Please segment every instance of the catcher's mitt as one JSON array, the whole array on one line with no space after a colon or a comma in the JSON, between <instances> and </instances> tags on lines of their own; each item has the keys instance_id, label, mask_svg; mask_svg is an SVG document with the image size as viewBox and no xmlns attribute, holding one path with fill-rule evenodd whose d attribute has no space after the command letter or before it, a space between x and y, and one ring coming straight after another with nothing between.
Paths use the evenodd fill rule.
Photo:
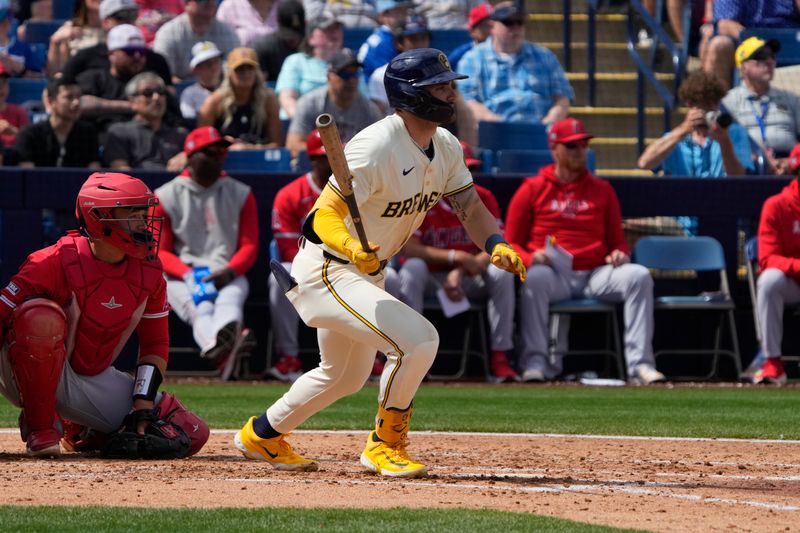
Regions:
<instances>
[{"instance_id":1,"label":"catcher's mitt","mask_svg":"<svg viewBox=\"0 0 800 533\"><path fill-rule=\"evenodd\" d=\"M135 411L126 416L120 429L108 437L108 441L102 452L103 456L108 458L129 459L171 459L187 457L190 453L191 441L183 429L171 422L158 418L158 410L141 410ZM137 433L137 425L143 421L148 422L143 436Z\"/></svg>"}]
</instances>

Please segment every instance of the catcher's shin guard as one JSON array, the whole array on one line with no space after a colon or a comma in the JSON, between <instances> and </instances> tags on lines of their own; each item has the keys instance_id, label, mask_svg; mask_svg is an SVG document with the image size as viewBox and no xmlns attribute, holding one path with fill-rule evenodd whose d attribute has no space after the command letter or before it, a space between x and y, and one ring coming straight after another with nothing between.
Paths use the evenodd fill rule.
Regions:
<instances>
[{"instance_id":1,"label":"catcher's shin guard","mask_svg":"<svg viewBox=\"0 0 800 533\"><path fill-rule=\"evenodd\" d=\"M14 312L10 329L8 356L19 393L27 432L28 451L33 455L54 454L61 436L56 423L56 392L66 358L65 340L67 333L67 324L65 312L53 301L42 298L36 298L27 301L18 306Z\"/></svg>"}]
</instances>

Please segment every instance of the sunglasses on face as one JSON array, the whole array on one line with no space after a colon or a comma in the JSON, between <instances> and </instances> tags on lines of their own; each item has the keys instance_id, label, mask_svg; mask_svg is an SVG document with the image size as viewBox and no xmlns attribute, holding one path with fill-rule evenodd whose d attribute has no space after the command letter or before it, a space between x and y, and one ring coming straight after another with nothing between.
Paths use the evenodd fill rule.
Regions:
<instances>
[{"instance_id":1,"label":"sunglasses on face","mask_svg":"<svg viewBox=\"0 0 800 533\"><path fill-rule=\"evenodd\" d=\"M588 141L584 140L580 140L576 141L573 141L562 143L564 147L571 150L579 148L587 148L588 146Z\"/></svg>"},{"instance_id":2,"label":"sunglasses on face","mask_svg":"<svg viewBox=\"0 0 800 533\"><path fill-rule=\"evenodd\" d=\"M361 75L362 70L360 69L340 71L336 73L342 80L347 81L351 79L355 78Z\"/></svg>"},{"instance_id":3,"label":"sunglasses on face","mask_svg":"<svg viewBox=\"0 0 800 533\"><path fill-rule=\"evenodd\" d=\"M142 96L146 98L152 98L154 94L158 94L160 96L166 95L166 89L161 87L157 87L155 88L146 88L136 94L136 96Z\"/></svg>"},{"instance_id":4,"label":"sunglasses on face","mask_svg":"<svg viewBox=\"0 0 800 533\"><path fill-rule=\"evenodd\" d=\"M506 20L500 21L503 25L509 28L517 27L521 27L524 25L524 21L521 19L508 19L510 20Z\"/></svg>"},{"instance_id":5,"label":"sunglasses on face","mask_svg":"<svg viewBox=\"0 0 800 533\"><path fill-rule=\"evenodd\" d=\"M197 151L197 152L209 157L218 157L224 155L228 152L228 148L225 146L216 145L212 145Z\"/></svg>"},{"instance_id":6,"label":"sunglasses on face","mask_svg":"<svg viewBox=\"0 0 800 533\"><path fill-rule=\"evenodd\" d=\"M234 70L237 74L241 74L256 70L254 66L249 64L245 64L235 68Z\"/></svg>"},{"instance_id":7,"label":"sunglasses on face","mask_svg":"<svg viewBox=\"0 0 800 533\"><path fill-rule=\"evenodd\" d=\"M125 48L121 49L126 55L130 57L137 56L142 56L142 58L145 54L145 49L139 48Z\"/></svg>"},{"instance_id":8,"label":"sunglasses on face","mask_svg":"<svg viewBox=\"0 0 800 533\"><path fill-rule=\"evenodd\" d=\"M752 54L749 59L757 61L764 61L773 60L775 57L773 53L769 50L761 49Z\"/></svg>"}]
</instances>

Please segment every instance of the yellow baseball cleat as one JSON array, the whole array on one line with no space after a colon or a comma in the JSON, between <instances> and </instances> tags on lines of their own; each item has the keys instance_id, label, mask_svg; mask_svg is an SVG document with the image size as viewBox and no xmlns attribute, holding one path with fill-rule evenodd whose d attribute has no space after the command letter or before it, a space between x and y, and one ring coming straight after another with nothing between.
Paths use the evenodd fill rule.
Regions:
<instances>
[{"instance_id":1,"label":"yellow baseball cleat","mask_svg":"<svg viewBox=\"0 0 800 533\"><path fill-rule=\"evenodd\" d=\"M412 460L405 451L409 441L404 438L394 445L390 445L380 440L375 431L371 431L367 440L367 444L360 458L361 464L368 469L381 475L392 477L404 477L409 478L427 476L427 467Z\"/></svg>"},{"instance_id":2,"label":"yellow baseball cleat","mask_svg":"<svg viewBox=\"0 0 800 533\"><path fill-rule=\"evenodd\" d=\"M239 432L234 436L234 443L236 447L247 459L267 461L276 469L290 471L318 471L318 466L316 462L305 458L295 452L285 439L290 434L282 434L275 438L263 439L254 432L253 424L255 417L251 417Z\"/></svg>"}]
</instances>

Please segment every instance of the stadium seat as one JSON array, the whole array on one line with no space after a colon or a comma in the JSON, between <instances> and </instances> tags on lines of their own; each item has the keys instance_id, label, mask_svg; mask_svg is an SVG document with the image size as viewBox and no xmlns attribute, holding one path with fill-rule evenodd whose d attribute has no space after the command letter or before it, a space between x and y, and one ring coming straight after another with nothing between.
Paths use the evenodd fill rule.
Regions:
<instances>
[{"instance_id":1,"label":"stadium seat","mask_svg":"<svg viewBox=\"0 0 800 533\"><path fill-rule=\"evenodd\" d=\"M47 83L47 79L19 78L9 78L9 95L6 102L20 105L30 101L42 102L42 95Z\"/></svg>"},{"instance_id":2,"label":"stadium seat","mask_svg":"<svg viewBox=\"0 0 800 533\"><path fill-rule=\"evenodd\" d=\"M760 349L762 338L762 333L757 314L757 279L759 271L758 260L758 237L752 237L745 243L745 250L748 286L752 304L754 323L757 341ZM784 313L789 312L795 317L800 316L800 304L796 303L791 304L787 303L784 307ZM790 354L782 353L781 358L784 362L793 362L800 363L800 354Z\"/></svg>"},{"instance_id":3,"label":"stadium seat","mask_svg":"<svg viewBox=\"0 0 800 533\"><path fill-rule=\"evenodd\" d=\"M463 44L471 42L472 40L467 29L440 29L431 31L431 47L442 51L449 56L452 51Z\"/></svg>"},{"instance_id":4,"label":"stadium seat","mask_svg":"<svg viewBox=\"0 0 800 533\"><path fill-rule=\"evenodd\" d=\"M344 30L343 47L349 48L355 52L357 52L361 46L374 30L370 28L349 28L345 27Z\"/></svg>"},{"instance_id":5,"label":"stadium seat","mask_svg":"<svg viewBox=\"0 0 800 533\"><path fill-rule=\"evenodd\" d=\"M229 152L224 167L227 172L287 172L291 171L291 152L285 148L273 148L275 149L252 150L233 150Z\"/></svg>"},{"instance_id":6,"label":"stadium seat","mask_svg":"<svg viewBox=\"0 0 800 533\"><path fill-rule=\"evenodd\" d=\"M552 303L549 307L550 321L550 345L551 349L556 346L560 319L562 315L580 314L595 314L602 315L605 319L605 342L602 348L584 349L567 349L563 356L605 355L605 373L610 376L612 372L612 364L616 365L615 371L619 379L627 380L627 373L625 367L624 355L621 348L620 333L617 316L617 305L592 298L575 298Z\"/></svg>"},{"instance_id":7,"label":"stadium seat","mask_svg":"<svg viewBox=\"0 0 800 533\"><path fill-rule=\"evenodd\" d=\"M676 354L710 354L712 358L710 370L704 378L709 379L717 373L719 358L722 354L729 357L733 360L737 378L741 373L740 352L734 314L735 306L729 290L724 252L720 242L710 236L684 237L660 236L647 236L638 240L633 251L633 260L646 267L662 272L681 272L669 280L687 289L692 288L696 290L702 273L717 273L719 282L713 291L690 294L658 295L660 278L656 278L656 286L655 311L704 312L714 313L719 316L715 332L713 349L694 348L690 349L665 349L654 353L656 357L667 353ZM731 349L721 348L721 340L727 318ZM681 379L681 376L671 376L671 379Z\"/></svg>"},{"instance_id":8,"label":"stadium seat","mask_svg":"<svg viewBox=\"0 0 800 533\"><path fill-rule=\"evenodd\" d=\"M52 3L52 18L65 20L73 17L75 13L75 0L54 0Z\"/></svg>"},{"instance_id":9,"label":"stadium seat","mask_svg":"<svg viewBox=\"0 0 800 533\"><path fill-rule=\"evenodd\" d=\"M25 25L25 41L29 44L40 44L49 45L50 38L65 21L63 20L52 20L48 21L28 21Z\"/></svg>"},{"instance_id":10,"label":"stadium seat","mask_svg":"<svg viewBox=\"0 0 800 533\"><path fill-rule=\"evenodd\" d=\"M800 64L800 31L796 28L757 28L752 27L743 29L740 36L739 43L750 37L755 36L765 40L775 39L780 42L781 48L776 58L777 66L779 67Z\"/></svg>"},{"instance_id":11,"label":"stadium seat","mask_svg":"<svg viewBox=\"0 0 800 533\"><path fill-rule=\"evenodd\" d=\"M492 172L496 165L495 161L498 150L549 150L546 132L546 126L540 123L528 122L504 122L478 121L478 146L481 150L484 163L484 172Z\"/></svg>"},{"instance_id":12,"label":"stadium seat","mask_svg":"<svg viewBox=\"0 0 800 533\"><path fill-rule=\"evenodd\" d=\"M293 166L293 170L300 173L305 173L311 171L311 163L306 151L302 149L298 154Z\"/></svg>"},{"instance_id":13,"label":"stadium seat","mask_svg":"<svg viewBox=\"0 0 800 533\"><path fill-rule=\"evenodd\" d=\"M553 163L552 155L550 150L515 150L498 150L495 155L495 166L492 170L497 173L524 173L528 175L533 175L537 173L541 167ZM587 166L593 173L595 169L595 153L591 148L587 150Z\"/></svg>"}]
</instances>

